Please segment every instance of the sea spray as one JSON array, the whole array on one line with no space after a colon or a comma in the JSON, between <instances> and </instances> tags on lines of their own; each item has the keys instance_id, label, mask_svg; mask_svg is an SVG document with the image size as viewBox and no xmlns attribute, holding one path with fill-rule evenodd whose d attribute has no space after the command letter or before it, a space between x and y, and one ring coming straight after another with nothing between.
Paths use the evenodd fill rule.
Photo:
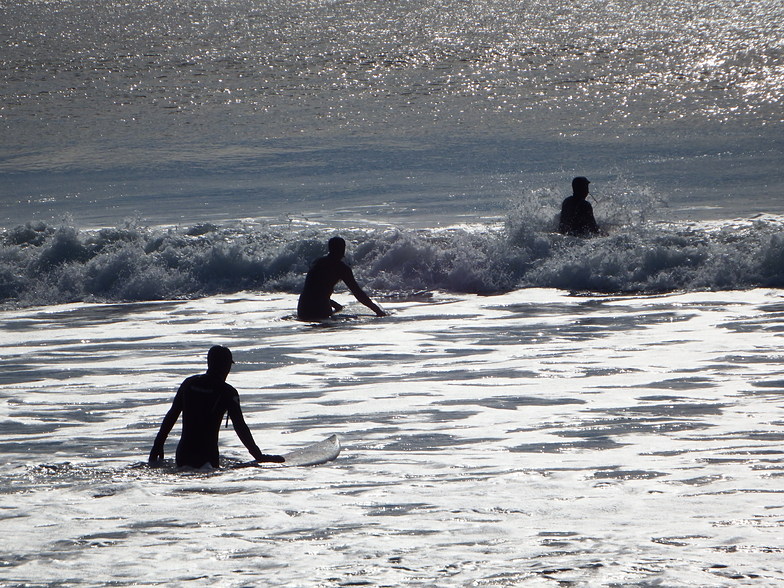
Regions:
<instances>
[{"instance_id":1,"label":"sea spray","mask_svg":"<svg viewBox=\"0 0 784 588\"><path fill-rule=\"evenodd\" d=\"M519 210L510 213L505 225L456 226L446 229L407 229L341 230L349 242L348 258L360 282L379 296L426 291L492 294L523 287L552 287L570 291L647 293L699 289L737 289L784 286L784 218L767 216L752 220L717 223L637 223L613 229L608 236L586 239L562 236L549 230L552 219L546 210L536 215L519 216ZM39 222L15 228L3 234L0 255L0 295L6 304L31 305L79 301L136 301L186 298L241 291L298 292L311 261L324 253L326 239L336 233L334 229L248 223L186 227L148 227L133 225L85 232L69 225L54 227Z\"/></svg>"}]
</instances>

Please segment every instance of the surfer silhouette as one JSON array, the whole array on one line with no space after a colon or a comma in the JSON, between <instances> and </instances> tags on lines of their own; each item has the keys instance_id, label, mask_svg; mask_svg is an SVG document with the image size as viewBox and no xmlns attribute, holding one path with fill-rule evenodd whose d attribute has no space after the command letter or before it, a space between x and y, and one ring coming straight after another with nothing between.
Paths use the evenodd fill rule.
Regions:
<instances>
[{"instance_id":1,"label":"surfer silhouette","mask_svg":"<svg viewBox=\"0 0 784 588\"><path fill-rule=\"evenodd\" d=\"M279 455L264 455L256 444L243 416L237 390L225 381L234 363L231 352L228 348L216 345L210 348L207 357L208 368L206 374L188 377L181 385L170 408L163 420L149 456L149 463L153 464L163 459L166 438L181 414L183 418L181 438L177 446L175 461L178 467L189 466L195 468L210 466L216 469L219 465L218 436L223 416L227 413L238 436L256 461L282 463L285 459Z\"/></svg>"},{"instance_id":2,"label":"surfer silhouette","mask_svg":"<svg viewBox=\"0 0 784 588\"><path fill-rule=\"evenodd\" d=\"M573 194L563 200L559 225L559 232L566 235L585 237L603 233L595 221L592 205L587 201L590 181L586 178L581 176L573 178L572 183Z\"/></svg>"},{"instance_id":3,"label":"surfer silhouette","mask_svg":"<svg viewBox=\"0 0 784 588\"><path fill-rule=\"evenodd\" d=\"M343 306L330 299L335 287L339 281L343 281L358 301L372 310L379 317L387 315L359 286L354 277L352 270L343 260L345 253L346 243L343 238L336 236L328 240L328 255L318 258L312 265L307 274L302 292L299 298L297 312L299 319L308 321L329 318L332 314L341 310Z\"/></svg>"}]
</instances>

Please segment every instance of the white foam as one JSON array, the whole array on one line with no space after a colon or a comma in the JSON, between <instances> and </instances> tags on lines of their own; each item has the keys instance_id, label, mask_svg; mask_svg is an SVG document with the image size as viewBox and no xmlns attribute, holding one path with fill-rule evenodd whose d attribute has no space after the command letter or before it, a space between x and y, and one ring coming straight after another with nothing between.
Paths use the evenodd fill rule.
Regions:
<instances>
[{"instance_id":1,"label":"white foam","mask_svg":"<svg viewBox=\"0 0 784 588\"><path fill-rule=\"evenodd\" d=\"M592 585L723 584L732 576L770 584L781 583L780 557L781 385L779 340L784 302L778 289L639 296L570 296L557 290L527 289L496 296L434 294L430 299L387 302L391 315L316 326L291 320L296 295L243 293L187 301L129 305L81 304L0 312L3 330L1 403L4 532L0 538L7 581L140 584L196 582L280 585L354 582L358 578L380 584L550 584L555 580ZM214 342L230 346L238 362L229 379L240 391L245 415L263 451L285 452L338 432L345 448L335 463L309 468L177 474L140 467L179 381L203 369L205 350ZM245 461L247 453L231 430L221 430L222 454ZM165 450L172 456L178 426Z\"/></svg>"}]
</instances>

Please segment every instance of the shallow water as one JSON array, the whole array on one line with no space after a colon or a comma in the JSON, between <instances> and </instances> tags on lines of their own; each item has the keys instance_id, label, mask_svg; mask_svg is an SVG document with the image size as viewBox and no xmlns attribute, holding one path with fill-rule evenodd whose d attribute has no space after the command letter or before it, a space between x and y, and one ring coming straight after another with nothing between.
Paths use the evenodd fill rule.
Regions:
<instances>
[{"instance_id":1,"label":"shallow water","mask_svg":"<svg viewBox=\"0 0 784 588\"><path fill-rule=\"evenodd\" d=\"M784 326L784 300L777 290L637 296L570 296L554 290L528 289L490 297L434 295L426 299L384 302L393 315L382 319L359 316L326 324L306 324L290 319L295 296L247 293L189 301L125 305L77 304L3 311L2 396L2 559L6 584L67 585L188 583L232 585L639 585L773 585L782 581L782 390L780 341ZM313 468L221 471L213 474L179 474L148 469L142 462L179 381L202 370L204 352L212 342L231 346L238 363L229 380L240 390L247 419L263 450L287 451L337 432L345 447L338 461ZM248 459L231 430L223 430L221 445L226 458ZM173 455L177 426L166 452Z\"/></svg>"},{"instance_id":2,"label":"shallow water","mask_svg":"<svg viewBox=\"0 0 784 588\"><path fill-rule=\"evenodd\" d=\"M783 4L772 1L537 2L220 0L70 1L27 0L2 4L0 71L0 494L2 584L12 586L181 585L264 586L729 586L782 584L782 342L784 242L782 199ZM246 418L263 450L287 452L337 432L345 448L336 462L312 468L178 473L143 463L161 420L182 378L203 371L206 349L217 342L232 347L238 362L229 380L241 391ZM345 319L311 326L292 319L304 273L336 231L346 236L357 279L392 315L378 320L349 305ZM553 234L558 207L574 175L589 175L596 216L609 236L584 241ZM249 459L232 430L221 432L226 462ZM166 447L173 456L178 428Z\"/></svg>"}]
</instances>

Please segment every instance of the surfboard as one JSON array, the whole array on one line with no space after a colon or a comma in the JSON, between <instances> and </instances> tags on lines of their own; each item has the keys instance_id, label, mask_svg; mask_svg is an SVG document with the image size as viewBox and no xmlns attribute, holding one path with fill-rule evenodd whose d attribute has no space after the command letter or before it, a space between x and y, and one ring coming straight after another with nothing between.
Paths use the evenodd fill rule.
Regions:
<instances>
[{"instance_id":1,"label":"surfboard","mask_svg":"<svg viewBox=\"0 0 784 588\"><path fill-rule=\"evenodd\" d=\"M285 462L280 465L287 466L307 466L323 464L336 459L341 451L340 439L334 434L321 441L290 452L283 455Z\"/></svg>"},{"instance_id":2,"label":"surfboard","mask_svg":"<svg viewBox=\"0 0 784 588\"><path fill-rule=\"evenodd\" d=\"M285 462L280 464L267 462L261 463L254 461L246 462L238 464L232 468L255 467L296 467L320 465L336 459L340 453L341 449L340 439L334 434L321 441L283 454Z\"/></svg>"}]
</instances>

